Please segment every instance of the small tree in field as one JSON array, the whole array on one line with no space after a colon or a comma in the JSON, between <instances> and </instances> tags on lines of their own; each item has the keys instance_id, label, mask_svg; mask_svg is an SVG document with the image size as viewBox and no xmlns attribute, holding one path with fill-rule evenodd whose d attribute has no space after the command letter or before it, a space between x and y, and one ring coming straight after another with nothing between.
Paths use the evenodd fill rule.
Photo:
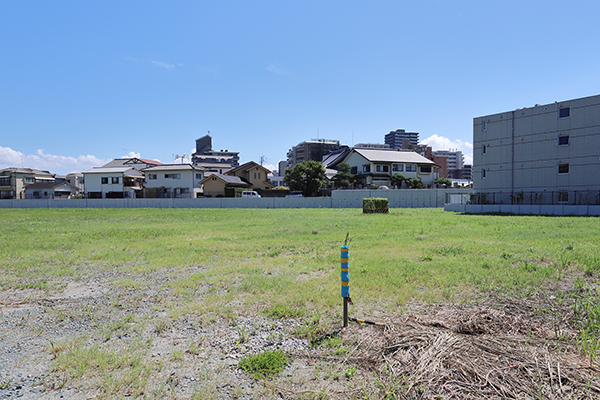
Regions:
<instances>
[{"instance_id":1,"label":"small tree in field","mask_svg":"<svg viewBox=\"0 0 600 400\"><path fill-rule=\"evenodd\" d=\"M291 191L302 191L303 195L307 197L316 195L321 187L325 184L326 180L324 166L319 162L310 160L302 162L291 168L285 169L285 174L284 181Z\"/></svg>"}]
</instances>

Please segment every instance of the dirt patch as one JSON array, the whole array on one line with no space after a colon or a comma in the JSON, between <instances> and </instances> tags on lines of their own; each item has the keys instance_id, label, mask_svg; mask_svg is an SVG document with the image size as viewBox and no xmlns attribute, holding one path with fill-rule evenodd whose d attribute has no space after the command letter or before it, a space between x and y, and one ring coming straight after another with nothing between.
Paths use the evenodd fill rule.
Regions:
<instances>
[{"instance_id":1,"label":"dirt patch","mask_svg":"<svg viewBox=\"0 0 600 400\"><path fill-rule=\"evenodd\" d=\"M165 303L173 301L173 293L159 283L165 282L161 273L143 277L149 283L138 289L109 284L115 277L67 283L59 293L48 295L39 290L0 291L2 310L0 325L0 399L17 398L112 398L117 393L121 396L153 398L253 399L266 398L303 399L393 398L402 399L553 399L558 398L584 399L600 397L596 364L577 353L574 346L577 331L573 323L573 306L564 296L558 301L554 295L535 294L527 298L499 298L491 296L474 304L410 304L401 315L380 318L385 327L352 323L346 330L330 337L316 348L300 335L308 322L300 320L267 318L259 313L207 321L202 314L193 313L171 317ZM255 381L236 366L245 355L281 348L288 356L288 363L281 375L262 381ZM93 351L94 358L129 356L125 364L112 363L106 368L92 363L84 373L77 372L78 361ZM134 364L143 372L136 374Z\"/></svg>"}]
</instances>

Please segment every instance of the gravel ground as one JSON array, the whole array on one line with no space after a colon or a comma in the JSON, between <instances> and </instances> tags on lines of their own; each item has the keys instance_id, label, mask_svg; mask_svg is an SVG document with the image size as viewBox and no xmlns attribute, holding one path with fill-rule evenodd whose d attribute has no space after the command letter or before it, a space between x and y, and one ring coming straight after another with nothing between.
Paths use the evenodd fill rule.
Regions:
<instances>
[{"instance_id":1,"label":"gravel ground","mask_svg":"<svg viewBox=\"0 0 600 400\"><path fill-rule=\"evenodd\" d=\"M331 348L311 347L307 340L295 334L301 323L293 319L273 319L258 315L238 316L233 320L220 319L206 322L202 315L186 314L174 319L168 316L164 301L171 293L155 284L133 290L107 284L115 279L116 275L105 272L100 279L68 283L51 295L35 289L0 291L0 399L24 398L29 399L78 399L122 397L251 399L266 398L314 398L321 392L332 398L346 390L356 390L344 377L343 372L347 366L327 360L333 353ZM123 355L139 355L150 372L145 383L128 382L110 390L111 377L118 379L122 371L107 371L93 366L90 373L79 374L75 367L69 368L61 358L67 351L95 348ZM274 378L257 381L238 368L239 359L247 355L281 348L289 357L284 371ZM165 276L155 277L153 281L163 280Z\"/></svg>"}]
</instances>

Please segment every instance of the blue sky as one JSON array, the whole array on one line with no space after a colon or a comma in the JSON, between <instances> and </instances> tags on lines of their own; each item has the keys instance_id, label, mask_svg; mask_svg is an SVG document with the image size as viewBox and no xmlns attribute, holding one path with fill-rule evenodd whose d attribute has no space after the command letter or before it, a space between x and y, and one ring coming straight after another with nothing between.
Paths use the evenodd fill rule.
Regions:
<instances>
[{"instance_id":1,"label":"blue sky","mask_svg":"<svg viewBox=\"0 0 600 400\"><path fill-rule=\"evenodd\" d=\"M461 149L471 161L473 117L600 93L600 54L598 50L600 1L486 1L482 0L362 1L96 1L5 1L0 1L0 167L19 166L47 169L57 173L80 171L128 154L173 163L173 155L191 154L196 139L210 131L214 148L239 151L241 161L259 161L263 155L271 166L284 159L289 148L302 141L314 138L337 139L343 144L382 143L385 134L396 129L419 132L421 140L438 149Z\"/></svg>"}]
</instances>

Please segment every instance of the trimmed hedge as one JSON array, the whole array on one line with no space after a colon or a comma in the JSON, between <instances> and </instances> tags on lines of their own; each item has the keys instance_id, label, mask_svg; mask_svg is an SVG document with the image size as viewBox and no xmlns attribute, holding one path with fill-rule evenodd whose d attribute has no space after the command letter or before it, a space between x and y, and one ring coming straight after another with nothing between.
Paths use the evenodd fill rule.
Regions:
<instances>
[{"instance_id":1,"label":"trimmed hedge","mask_svg":"<svg viewBox=\"0 0 600 400\"><path fill-rule=\"evenodd\" d=\"M389 198L363 198L363 213L389 213Z\"/></svg>"}]
</instances>

